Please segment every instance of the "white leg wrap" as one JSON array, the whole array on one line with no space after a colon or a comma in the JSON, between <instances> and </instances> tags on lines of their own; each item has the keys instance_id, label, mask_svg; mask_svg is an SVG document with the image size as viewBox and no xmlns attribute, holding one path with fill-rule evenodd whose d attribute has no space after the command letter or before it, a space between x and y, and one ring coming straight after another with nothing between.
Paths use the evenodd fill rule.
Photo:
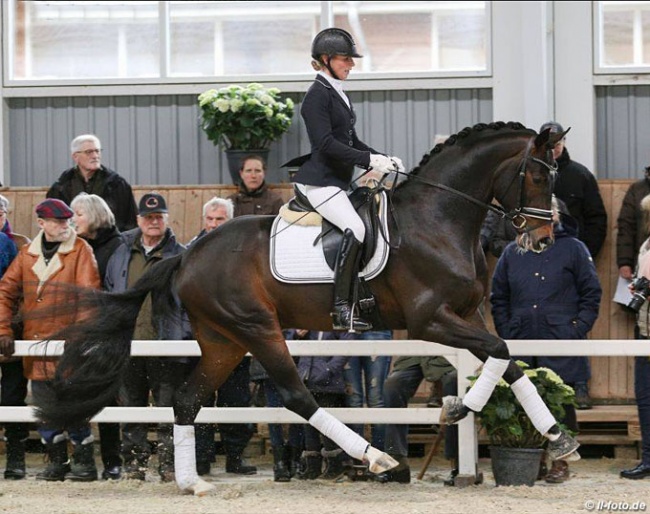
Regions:
<instances>
[{"instance_id":1,"label":"white leg wrap","mask_svg":"<svg viewBox=\"0 0 650 514\"><path fill-rule=\"evenodd\" d=\"M173 433L175 452L174 456L175 474L176 483L181 490L201 497L215 487L202 480L198 475L196 469L195 440L195 433L193 425L179 425L173 424Z\"/></svg>"},{"instance_id":2,"label":"white leg wrap","mask_svg":"<svg viewBox=\"0 0 650 514\"><path fill-rule=\"evenodd\" d=\"M309 423L327 437L333 441L349 455L354 458L362 460L369 445L367 441L350 429L337 419L320 407L309 419Z\"/></svg>"},{"instance_id":3,"label":"white leg wrap","mask_svg":"<svg viewBox=\"0 0 650 514\"><path fill-rule=\"evenodd\" d=\"M551 427L557 422L538 393L536 388L526 374L511 385L512 391L535 427L542 435L546 434Z\"/></svg>"},{"instance_id":4,"label":"white leg wrap","mask_svg":"<svg viewBox=\"0 0 650 514\"><path fill-rule=\"evenodd\" d=\"M499 359L488 357L483 366L480 376L462 400L464 405L476 412L480 412L488 401L497 383L501 378L505 372L511 360Z\"/></svg>"}]
</instances>

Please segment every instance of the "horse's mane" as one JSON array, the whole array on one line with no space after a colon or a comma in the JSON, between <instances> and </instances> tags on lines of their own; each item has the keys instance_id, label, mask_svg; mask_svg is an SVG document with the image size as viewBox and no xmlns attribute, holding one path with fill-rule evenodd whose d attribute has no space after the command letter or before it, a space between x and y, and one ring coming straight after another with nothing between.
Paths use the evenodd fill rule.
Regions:
<instances>
[{"instance_id":1,"label":"horse's mane","mask_svg":"<svg viewBox=\"0 0 650 514\"><path fill-rule=\"evenodd\" d=\"M484 130L497 130L508 129L518 131L526 131L535 132L518 122L505 122L499 121L486 124L482 122L471 127L466 127L457 133L449 136L444 142L436 144L434 148L428 153L423 156L419 164L412 170L410 174L417 175L421 168L428 163L433 156L443 151L445 147L452 146L456 144L458 140L465 139L469 137L475 137L482 134Z\"/></svg>"}]
</instances>

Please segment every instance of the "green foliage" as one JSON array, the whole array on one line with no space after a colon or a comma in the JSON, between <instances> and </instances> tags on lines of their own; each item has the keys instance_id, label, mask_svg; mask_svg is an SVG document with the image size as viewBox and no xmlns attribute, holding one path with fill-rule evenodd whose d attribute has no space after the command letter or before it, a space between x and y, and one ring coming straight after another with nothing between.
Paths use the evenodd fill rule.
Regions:
<instances>
[{"instance_id":1,"label":"green foliage","mask_svg":"<svg viewBox=\"0 0 650 514\"><path fill-rule=\"evenodd\" d=\"M509 385L502 378L497 384L492 395L483 409L477 416L479 423L485 430L492 445L519 448L540 448L546 443L546 439L535 428L514 395ZM575 392L553 371L547 368L528 369L528 365L521 361L516 361L536 387L539 395L557 420L563 419L566 405L575 405ZM478 377L479 375L468 377L472 386Z\"/></svg>"},{"instance_id":2,"label":"green foliage","mask_svg":"<svg viewBox=\"0 0 650 514\"><path fill-rule=\"evenodd\" d=\"M294 103L289 97L283 102L280 97L280 90L276 88L264 88L261 84L251 83L244 87L233 85L219 89L210 89L202 93L198 98L201 114L201 127L205 132L209 140L225 149L243 150L266 149L270 143L280 138L290 127L294 111Z\"/></svg>"}]
</instances>

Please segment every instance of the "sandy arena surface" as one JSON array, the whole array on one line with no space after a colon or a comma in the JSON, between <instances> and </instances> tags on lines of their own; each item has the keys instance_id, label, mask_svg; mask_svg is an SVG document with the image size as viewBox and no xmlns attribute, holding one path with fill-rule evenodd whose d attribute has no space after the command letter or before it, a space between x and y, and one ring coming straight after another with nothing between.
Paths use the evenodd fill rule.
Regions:
<instances>
[{"instance_id":1,"label":"sandy arena surface","mask_svg":"<svg viewBox=\"0 0 650 514\"><path fill-rule=\"evenodd\" d=\"M28 458L28 478L21 481L7 481L0 478L0 513L87 514L159 514L248 513L345 514L349 513L372 514L533 513L650 512L650 479L635 481L619 479L619 469L636 465L636 460L620 459L584 459L571 465L572 479L562 485L553 485L538 481L534 487L495 487L489 460L480 460L480 468L485 477L484 484L465 488L445 487L442 482L449 470L446 460L435 458L422 481L416 479L423 459L412 459L412 484L384 484L373 482L353 482L345 478L334 481L317 480L309 481L292 480L288 483L273 483L270 457L260 457L249 459L259 467L258 475L241 477L223 472L223 457L219 456L207 480L217 487L210 495L199 498L180 494L175 484L161 483L154 473L148 474L145 482L124 480L111 482L75 483L70 481L54 483L36 481L33 476L44 467L42 455L30 454Z\"/></svg>"}]
</instances>

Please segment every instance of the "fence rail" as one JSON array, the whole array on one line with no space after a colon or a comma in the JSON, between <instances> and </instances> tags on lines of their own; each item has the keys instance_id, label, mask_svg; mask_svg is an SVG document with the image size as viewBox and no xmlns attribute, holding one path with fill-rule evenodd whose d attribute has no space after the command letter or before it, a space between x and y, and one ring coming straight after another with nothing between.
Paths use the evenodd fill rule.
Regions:
<instances>
[{"instance_id":1,"label":"fence rail","mask_svg":"<svg viewBox=\"0 0 650 514\"><path fill-rule=\"evenodd\" d=\"M463 397L468 385L467 377L474 373L480 361L465 350L417 340L371 341L287 341L290 353L295 356L335 355L354 356L402 355L417 356L444 356L458 369L458 394ZM562 356L650 356L650 340L518 340L507 342L511 355ZM329 412L345 423L438 424L441 409L425 408L392 409L384 408L327 408ZM284 408L250 407L246 408L202 408L196 422L243 423L256 422L279 423L304 423L303 419ZM157 407L107 407L93 418L93 422L133 422L168 423L173 422L173 412L171 408ZM470 415L459 423L459 474L472 476L476 473L478 458L478 441L474 415ZM197 341L132 341L131 355L135 357L150 356L201 356ZM35 343L31 341L16 341L16 356L54 356L62 354L63 341L53 341L46 343ZM0 407L0 422L34 422L33 407Z\"/></svg>"}]
</instances>

